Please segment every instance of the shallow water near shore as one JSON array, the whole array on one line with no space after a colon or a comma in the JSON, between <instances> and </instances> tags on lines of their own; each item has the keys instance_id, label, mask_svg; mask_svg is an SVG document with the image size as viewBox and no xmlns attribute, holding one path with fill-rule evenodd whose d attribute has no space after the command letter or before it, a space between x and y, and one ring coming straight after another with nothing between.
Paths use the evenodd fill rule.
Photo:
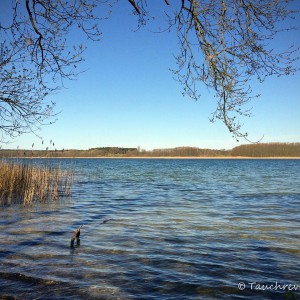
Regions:
<instances>
[{"instance_id":1,"label":"shallow water near shore","mask_svg":"<svg viewBox=\"0 0 300 300\"><path fill-rule=\"evenodd\" d=\"M8 295L22 299L228 299L288 299L288 293L283 291L284 285L289 285L293 295L300 296L300 160L231 160L123 159L31 159L30 164L56 164L74 170L76 179L73 189L73 198L57 203L24 207L17 205L0 208L0 295ZM73 231L82 225L80 246L70 249L70 240ZM262 284L268 287L263 291Z\"/></svg>"}]
</instances>

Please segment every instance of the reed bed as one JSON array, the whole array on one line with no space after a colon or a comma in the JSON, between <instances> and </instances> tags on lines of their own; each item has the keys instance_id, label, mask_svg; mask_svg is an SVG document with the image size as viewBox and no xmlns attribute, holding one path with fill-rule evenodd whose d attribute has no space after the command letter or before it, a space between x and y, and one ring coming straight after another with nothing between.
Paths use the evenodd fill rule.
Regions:
<instances>
[{"instance_id":1,"label":"reed bed","mask_svg":"<svg viewBox=\"0 0 300 300\"><path fill-rule=\"evenodd\" d=\"M68 171L63 171L57 167L38 167L30 164L10 162L0 162L0 205L9 205L14 203L18 203L26 205L36 202L41 202L56 201L60 198L70 196L74 177L72 172Z\"/></svg>"}]
</instances>

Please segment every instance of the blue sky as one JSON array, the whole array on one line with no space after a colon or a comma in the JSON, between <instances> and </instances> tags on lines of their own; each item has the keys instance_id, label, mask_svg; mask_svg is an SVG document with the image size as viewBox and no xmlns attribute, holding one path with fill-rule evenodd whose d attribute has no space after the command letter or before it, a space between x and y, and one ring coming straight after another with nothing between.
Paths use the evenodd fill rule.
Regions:
<instances>
[{"instance_id":1,"label":"blue sky","mask_svg":"<svg viewBox=\"0 0 300 300\"><path fill-rule=\"evenodd\" d=\"M140 147L144 149L163 148L182 146L193 146L202 148L227 149L246 142L237 143L231 136L224 124L220 122L210 123L209 118L215 109L216 103L212 93L203 85L200 90L202 97L196 102L181 95L179 84L173 80L169 68L174 67L175 61L173 55L177 54L177 41L174 33L152 33L147 28L134 32L136 20L131 14L131 8L126 1L122 1L114 7L112 16L107 20L101 22L100 27L104 36L100 43L88 43L88 49L85 55L86 61L80 68L88 70L79 76L77 81L65 82L66 88L50 98L57 103L56 109L59 113L55 124L43 127L42 131L38 133L45 141L44 146L34 134L25 134L4 147L7 148L30 148L33 142L36 149L45 148L50 140L54 141L56 149L86 149L94 147L116 146L123 147ZM262 142L300 142L300 98L299 94L300 74L294 76L277 78L269 78L262 84L254 84L254 92L261 93L261 97L251 103L253 118L240 119L251 140L258 140L264 135ZM276 45L300 44L299 34L295 32L281 36Z\"/></svg>"}]
</instances>

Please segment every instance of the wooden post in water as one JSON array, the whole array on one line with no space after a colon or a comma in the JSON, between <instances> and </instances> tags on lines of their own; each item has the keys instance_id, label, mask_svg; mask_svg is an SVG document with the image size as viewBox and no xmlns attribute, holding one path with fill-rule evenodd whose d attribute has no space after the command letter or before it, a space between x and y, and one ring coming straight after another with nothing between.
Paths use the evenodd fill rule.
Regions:
<instances>
[{"instance_id":1,"label":"wooden post in water","mask_svg":"<svg viewBox=\"0 0 300 300\"><path fill-rule=\"evenodd\" d=\"M75 230L71 239L70 246L72 248L74 248L74 243L76 238L76 243L78 247L80 244L80 229L81 229L83 225L82 225L77 229Z\"/></svg>"}]
</instances>

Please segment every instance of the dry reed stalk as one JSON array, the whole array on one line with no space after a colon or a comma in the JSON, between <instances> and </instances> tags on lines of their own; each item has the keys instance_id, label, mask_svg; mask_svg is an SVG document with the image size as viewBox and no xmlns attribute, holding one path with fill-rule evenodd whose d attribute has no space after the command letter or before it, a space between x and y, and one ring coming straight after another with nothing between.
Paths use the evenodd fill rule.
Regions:
<instances>
[{"instance_id":1,"label":"dry reed stalk","mask_svg":"<svg viewBox=\"0 0 300 300\"><path fill-rule=\"evenodd\" d=\"M31 204L34 202L45 202L53 200L57 200L62 197L70 196L73 182L73 172L62 171L60 168L42 167L38 167L27 164L20 164L9 162L0 162L0 205L8 205L14 203L20 203L26 205Z\"/></svg>"}]
</instances>

